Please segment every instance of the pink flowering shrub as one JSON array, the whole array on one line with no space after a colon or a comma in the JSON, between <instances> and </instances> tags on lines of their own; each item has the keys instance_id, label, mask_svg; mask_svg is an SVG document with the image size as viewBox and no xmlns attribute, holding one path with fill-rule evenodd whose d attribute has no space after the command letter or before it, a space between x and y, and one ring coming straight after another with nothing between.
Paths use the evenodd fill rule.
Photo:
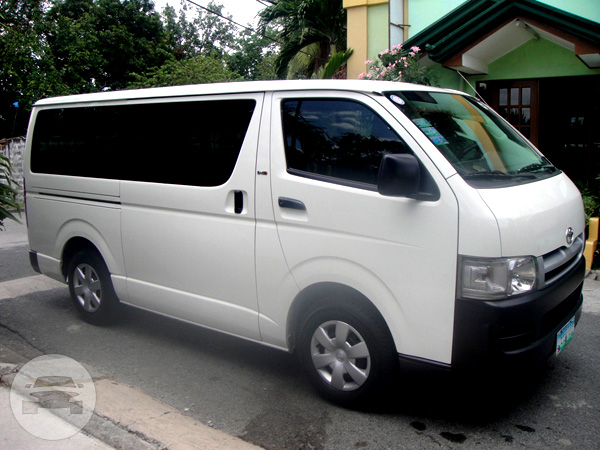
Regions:
<instances>
[{"instance_id":1,"label":"pink flowering shrub","mask_svg":"<svg viewBox=\"0 0 600 450\"><path fill-rule=\"evenodd\" d=\"M420 65L418 61L421 48L414 46L409 50L403 49L401 44L394 46L390 49L383 50L374 61L370 60L365 61L367 68L367 72L359 74L359 79L398 81L429 85L433 85L435 80L430 70Z\"/></svg>"}]
</instances>

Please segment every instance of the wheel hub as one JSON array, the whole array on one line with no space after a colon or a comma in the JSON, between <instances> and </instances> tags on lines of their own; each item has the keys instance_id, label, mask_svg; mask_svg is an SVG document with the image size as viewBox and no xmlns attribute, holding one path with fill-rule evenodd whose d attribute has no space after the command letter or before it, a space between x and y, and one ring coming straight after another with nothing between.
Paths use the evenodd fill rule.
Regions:
<instances>
[{"instance_id":1,"label":"wheel hub","mask_svg":"<svg viewBox=\"0 0 600 450\"><path fill-rule=\"evenodd\" d=\"M340 362L345 362L347 357L346 358L346 354L343 350L339 349L335 352L335 354L336 360Z\"/></svg>"}]
</instances>

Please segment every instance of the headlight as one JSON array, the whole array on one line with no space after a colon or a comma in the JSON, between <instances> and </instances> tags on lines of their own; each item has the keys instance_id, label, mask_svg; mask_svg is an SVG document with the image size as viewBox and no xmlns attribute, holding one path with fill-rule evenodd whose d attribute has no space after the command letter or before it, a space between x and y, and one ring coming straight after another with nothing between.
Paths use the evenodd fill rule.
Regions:
<instances>
[{"instance_id":1,"label":"headlight","mask_svg":"<svg viewBox=\"0 0 600 450\"><path fill-rule=\"evenodd\" d=\"M505 258L493 258L489 259L462 257L460 266L458 295L463 298L468 298L490 300L498 299L529 292L535 290L538 273L536 261L533 257Z\"/></svg>"}]
</instances>

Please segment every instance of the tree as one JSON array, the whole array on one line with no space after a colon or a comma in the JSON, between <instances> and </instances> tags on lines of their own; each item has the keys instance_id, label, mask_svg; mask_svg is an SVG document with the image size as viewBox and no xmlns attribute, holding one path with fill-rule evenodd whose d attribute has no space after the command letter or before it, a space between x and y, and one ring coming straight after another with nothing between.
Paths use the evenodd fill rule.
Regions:
<instances>
[{"instance_id":1,"label":"tree","mask_svg":"<svg viewBox=\"0 0 600 450\"><path fill-rule=\"evenodd\" d=\"M244 79L273 78L272 62L275 50L268 40L243 32L236 39L236 26L222 17L223 6L211 2L206 9L191 10L185 7L177 14L173 8L167 7L162 18L154 9L153 0L0 0L0 138L25 134L32 104L39 99L52 96L121 89L133 86L150 86Z\"/></svg>"},{"instance_id":2,"label":"tree","mask_svg":"<svg viewBox=\"0 0 600 450\"><path fill-rule=\"evenodd\" d=\"M169 52L174 55L177 60L209 55L221 58L232 48L235 42L234 35L236 31L233 23L223 19L223 6L211 1L205 9L196 9L196 16L188 21L188 14L190 10L185 3L179 13L175 12L174 8L167 6L163 13L164 26Z\"/></svg>"},{"instance_id":3,"label":"tree","mask_svg":"<svg viewBox=\"0 0 600 450\"><path fill-rule=\"evenodd\" d=\"M132 73L141 73L151 67L159 66L172 57L168 53L162 22L151 0L61 0L54 2L47 0L0 0L0 137L25 134L31 104L42 97L124 88L133 78Z\"/></svg>"},{"instance_id":4,"label":"tree","mask_svg":"<svg viewBox=\"0 0 600 450\"><path fill-rule=\"evenodd\" d=\"M192 58L197 55L201 47L201 43L198 37L197 28L193 22L189 22L186 17L187 7L183 7L178 14L172 6L166 6L162 15L168 50L174 56L176 60L180 61L187 58Z\"/></svg>"},{"instance_id":5,"label":"tree","mask_svg":"<svg viewBox=\"0 0 600 450\"><path fill-rule=\"evenodd\" d=\"M211 1L206 8L218 14L216 14L200 9L194 22L197 28L200 37L201 47L201 52L205 55L209 55L221 57L233 46L236 29L232 22L223 19L223 5L218 5ZM230 20L232 16L227 16Z\"/></svg>"},{"instance_id":6,"label":"tree","mask_svg":"<svg viewBox=\"0 0 600 450\"><path fill-rule=\"evenodd\" d=\"M64 0L55 4L47 13L48 31L48 45L52 53L56 69L61 73L63 81L76 92L90 92L111 89L122 89L133 79L132 74L144 72L148 67L160 66L170 58L166 44L164 29L159 14L155 12L152 0Z\"/></svg>"},{"instance_id":7,"label":"tree","mask_svg":"<svg viewBox=\"0 0 600 450\"><path fill-rule=\"evenodd\" d=\"M128 88L139 88L169 86L204 83L233 81L239 79L239 75L226 68L222 60L211 56L201 56L194 59L190 58L182 61L173 60L159 67L154 68L143 76L139 75L135 76L136 80L128 85Z\"/></svg>"},{"instance_id":8,"label":"tree","mask_svg":"<svg viewBox=\"0 0 600 450\"><path fill-rule=\"evenodd\" d=\"M0 5L0 137L8 137L25 134L31 104L39 98L56 93L64 93L68 90L48 55L45 25L44 12L48 5L44 0L1 0Z\"/></svg>"},{"instance_id":9,"label":"tree","mask_svg":"<svg viewBox=\"0 0 600 450\"><path fill-rule=\"evenodd\" d=\"M328 63L320 69L317 74L317 78L326 79L332 79L338 77L346 79L346 71L341 69L346 67L347 62L353 53L353 49L348 49L348 50L341 52L336 53L332 55Z\"/></svg>"},{"instance_id":10,"label":"tree","mask_svg":"<svg viewBox=\"0 0 600 450\"><path fill-rule=\"evenodd\" d=\"M137 74L134 81L128 87L142 87L176 85L222 81L270 79L277 78L273 69L276 48L273 37L259 36L246 27L238 34L236 25L224 16L223 6L210 2L206 9L198 9L195 17L190 22L188 18L191 10L184 5L178 14L171 6L164 9L163 19L168 49L176 60L165 63L161 68L155 67L143 73Z\"/></svg>"},{"instance_id":11,"label":"tree","mask_svg":"<svg viewBox=\"0 0 600 450\"><path fill-rule=\"evenodd\" d=\"M266 36L259 35L249 29L245 29L238 34L234 45L234 49L224 56L230 70L236 72L245 80L261 80L276 79L277 75L275 69L276 47L274 40L272 30L266 29Z\"/></svg>"},{"instance_id":12,"label":"tree","mask_svg":"<svg viewBox=\"0 0 600 450\"><path fill-rule=\"evenodd\" d=\"M277 0L260 12L260 28L263 33L268 24L276 25L280 30L277 37L281 44L281 48L276 62L279 78L294 77L309 77L327 63L332 55L346 49L346 14L342 0ZM294 73L289 73L288 68L291 61L298 56L308 58L301 69Z\"/></svg>"}]
</instances>

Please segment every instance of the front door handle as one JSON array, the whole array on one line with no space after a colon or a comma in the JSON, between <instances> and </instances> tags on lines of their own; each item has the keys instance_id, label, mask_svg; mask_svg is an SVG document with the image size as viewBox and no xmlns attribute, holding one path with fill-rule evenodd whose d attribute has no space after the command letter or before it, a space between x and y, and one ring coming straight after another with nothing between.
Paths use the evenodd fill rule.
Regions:
<instances>
[{"instance_id":1,"label":"front door handle","mask_svg":"<svg viewBox=\"0 0 600 450\"><path fill-rule=\"evenodd\" d=\"M303 211L306 211L306 207L304 203L303 202L299 200L281 197L278 199L278 203L281 208L286 208Z\"/></svg>"}]
</instances>

